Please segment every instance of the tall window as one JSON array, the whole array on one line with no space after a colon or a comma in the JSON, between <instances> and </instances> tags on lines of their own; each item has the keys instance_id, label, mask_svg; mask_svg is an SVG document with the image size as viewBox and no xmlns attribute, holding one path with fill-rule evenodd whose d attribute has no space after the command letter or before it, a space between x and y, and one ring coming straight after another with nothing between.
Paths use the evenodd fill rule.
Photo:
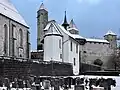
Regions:
<instances>
[{"instance_id":1,"label":"tall window","mask_svg":"<svg viewBox=\"0 0 120 90\"><path fill-rule=\"evenodd\" d=\"M61 50L61 38L59 41L59 47Z\"/></svg>"},{"instance_id":2,"label":"tall window","mask_svg":"<svg viewBox=\"0 0 120 90\"><path fill-rule=\"evenodd\" d=\"M28 30L27 32L27 50L26 48L27 52L27 58L29 58L29 55L30 51L29 53L30 45L29 38L29 34L30 34Z\"/></svg>"},{"instance_id":3,"label":"tall window","mask_svg":"<svg viewBox=\"0 0 120 90\"><path fill-rule=\"evenodd\" d=\"M15 53L16 49L16 37L15 30L16 32L16 27L13 23L12 25L12 29L10 33L10 39L11 37L10 42L10 55L15 56L16 52Z\"/></svg>"},{"instance_id":4,"label":"tall window","mask_svg":"<svg viewBox=\"0 0 120 90\"><path fill-rule=\"evenodd\" d=\"M19 35L20 45L22 48L23 42L23 34L22 29L19 30Z\"/></svg>"},{"instance_id":5,"label":"tall window","mask_svg":"<svg viewBox=\"0 0 120 90\"><path fill-rule=\"evenodd\" d=\"M71 46L70 47L72 52L72 40L71 42Z\"/></svg>"},{"instance_id":6,"label":"tall window","mask_svg":"<svg viewBox=\"0 0 120 90\"><path fill-rule=\"evenodd\" d=\"M4 26L4 52L6 56L8 52L7 53L8 49L8 28L6 24Z\"/></svg>"},{"instance_id":7,"label":"tall window","mask_svg":"<svg viewBox=\"0 0 120 90\"><path fill-rule=\"evenodd\" d=\"M76 44L76 53L78 53L78 44Z\"/></svg>"},{"instance_id":8,"label":"tall window","mask_svg":"<svg viewBox=\"0 0 120 90\"><path fill-rule=\"evenodd\" d=\"M76 65L76 61L74 57L74 67Z\"/></svg>"}]
</instances>

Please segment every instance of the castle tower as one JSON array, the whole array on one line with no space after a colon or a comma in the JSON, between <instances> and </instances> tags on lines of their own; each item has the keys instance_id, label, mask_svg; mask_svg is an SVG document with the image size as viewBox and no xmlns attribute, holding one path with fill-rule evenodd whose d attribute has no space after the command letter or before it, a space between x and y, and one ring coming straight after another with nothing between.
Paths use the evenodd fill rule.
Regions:
<instances>
[{"instance_id":1,"label":"castle tower","mask_svg":"<svg viewBox=\"0 0 120 90\"><path fill-rule=\"evenodd\" d=\"M73 19L70 21L70 22L69 26L67 30L72 34L79 34L79 31L76 26Z\"/></svg>"},{"instance_id":2,"label":"castle tower","mask_svg":"<svg viewBox=\"0 0 120 90\"><path fill-rule=\"evenodd\" d=\"M67 28L69 25L67 21L66 12L65 10L65 15L63 24L62 25L67 31Z\"/></svg>"},{"instance_id":3,"label":"castle tower","mask_svg":"<svg viewBox=\"0 0 120 90\"><path fill-rule=\"evenodd\" d=\"M44 41L44 61L55 61L62 62L62 37L61 33L56 25L56 23L53 19L52 21L50 21L46 27L48 27L47 30L46 34L45 32Z\"/></svg>"},{"instance_id":4,"label":"castle tower","mask_svg":"<svg viewBox=\"0 0 120 90\"><path fill-rule=\"evenodd\" d=\"M43 45L42 41L45 33L44 34L44 29L48 22L48 12L44 6L44 4L42 3L38 11L37 12L37 50L43 50Z\"/></svg>"},{"instance_id":5,"label":"castle tower","mask_svg":"<svg viewBox=\"0 0 120 90\"><path fill-rule=\"evenodd\" d=\"M108 42L109 40L110 46L111 49L116 49L117 47L117 35L110 30L104 35L104 40L105 38Z\"/></svg>"}]
</instances>

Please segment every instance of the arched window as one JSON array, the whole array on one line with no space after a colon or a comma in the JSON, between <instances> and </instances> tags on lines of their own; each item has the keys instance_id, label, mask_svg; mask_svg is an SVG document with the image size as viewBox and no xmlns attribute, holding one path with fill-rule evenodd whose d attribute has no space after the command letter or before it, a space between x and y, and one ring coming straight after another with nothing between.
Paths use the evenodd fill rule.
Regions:
<instances>
[{"instance_id":1,"label":"arched window","mask_svg":"<svg viewBox=\"0 0 120 90\"><path fill-rule=\"evenodd\" d=\"M23 33L21 28L19 31L19 37L20 45L22 48L23 42Z\"/></svg>"},{"instance_id":2,"label":"arched window","mask_svg":"<svg viewBox=\"0 0 120 90\"><path fill-rule=\"evenodd\" d=\"M6 24L4 26L4 54L7 55L8 53L8 28Z\"/></svg>"}]
</instances>

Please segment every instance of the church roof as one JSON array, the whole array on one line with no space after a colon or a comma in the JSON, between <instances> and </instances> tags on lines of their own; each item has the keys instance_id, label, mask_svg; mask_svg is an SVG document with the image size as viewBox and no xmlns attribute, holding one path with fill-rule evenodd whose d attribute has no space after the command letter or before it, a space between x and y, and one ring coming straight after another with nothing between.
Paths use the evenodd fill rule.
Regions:
<instances>
[{"instance_id":1,"label":"church roof","mask_svg":"<svg viewBox=\"0 0 120 90\"><path fill-rule=\"evenodd\" d=\"M72 34L71 36L76 39L85 39L85 38L81 36L76 34Z\"/></svg>"},{"instance_id":2,"label":"church roof","mask_svg":"<svg viewBox=\"0 0 120 90\"><path fill-rule=\"evenodd\" d=\"M73 29L77 31L78 31L78 30L75 24L73 18L70 22L68 30L72 30Z\"/></svg>"},{"instance_id":3,"label":"church roof","mask_svg":"<svg viewBox=\"0 0 120 90\"><path fill-rule=\"evenodd\" d=\"M48 32L45 34L57 34L61 35L63 34L59 31L61 30L66 34L72 38L75 39L84 39L88 42L93 42L106 43L110 43L106 40L102 39L97 39L85 38L81 36L76 34L72 34L64 28L64 27L57 23L56 22L55 20L53 20L49 21L49 22L45 28L44 30Z\"/></svg>"},{"instance_id":4,"label":"church roof","mask_svg":"<svg viewBox=\"0 0 120 90\"><path fill-rule=\"evenodd\" d=\"M93 42L106 43L110 43L106 40L102 39L98 39L86 38L86 41L89 42Z\"/></svg>"},{"instance_id":5,"label":"church roof","mask_svg":"<svg viewBox=\"0 0 120 90\"><path fill-rule=\"evenodd\" d=\"M80 39L85 39L85 38L81 36L76 34L72 34L68 31L62 26L58 24L58 27L59 25L60 29L63 29L61 30L69 36L75 39L79 38Z\"/></svg>"},{"instance_id":6,"label":"church roof","mask_svg":"<svg viewBox=\"0 0 120 90\"><path fill-rule=\"evenodd\" d=\"M45 28L44 30L47 31L45 35L52 34L57 34L62 36L61 32L59 30L55 24L55 20L53 20L49 21L49 22Z\"/></svg>"},{"instance_id":7,"label":"church roof","mask_svg":"<svg viewBox=\"0 0 120 90\"><path fill-rule=\"evenodd\" d=\"M105 34L105 36L108 35L117 35L115 33L110 30Z\"/></svg>"},{"instance_id":8,"label":"church roof","mask_svg":"<svg viewBox=\"0 0 120 90\"><path fill-rule=\"evenodd\" d=\"M19 23L27 27L29 27L23 18L14 6L9 0L0 0L0 14L1 14Z\"/></svg>"}]
</instances>

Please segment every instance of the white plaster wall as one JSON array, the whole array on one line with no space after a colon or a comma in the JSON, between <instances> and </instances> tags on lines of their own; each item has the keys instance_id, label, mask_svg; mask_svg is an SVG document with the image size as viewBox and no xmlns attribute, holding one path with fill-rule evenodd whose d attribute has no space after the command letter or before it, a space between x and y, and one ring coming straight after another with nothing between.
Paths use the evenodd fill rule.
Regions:
<instances>
[{"instance_id":1,"label":"white plaster wall","mask_svg":"<svg viewBox=\"0 0 120 90\"><path fill-rule=\"evenodd\" d=\"M79 73L79 44L78 47L78 53L76 53L76 44L78 44L78 42L77 42L72 39L70 39L69 43L69 47L71 47L70 44L71 46L71 42L72 40L72 52L70 48L69 50L69 63L72 63L73 67L73 74L78 75ZM74 66L74 59L75 57L75 61L76 61Z\"/></svg>"},{"instance_id":2,"label":"white plaster wall","mask_svg":"<svg viewBox=\"0 0 120 90\"><path fill-rule=\"evenodd\" d=\"M62 44L63 48L63 52L62 50L63 54L63 62L69 63L69 49L70 51L69 42L69 36L66 34L61 30L61 32L63 36Z\"/></svg>"},{"instance_id":3,"label":"white plaster wall","mask_svg":"<svg viewBox=\"0 0 120 90\"><path fill-rule=\"evenodd\" d=\"M61 38L61 36L57 36L54 35L50 36L46 36L44 39L44 61L52 61L50 60L62 62L62 58L60 58L60 54L62 54L62 43L61 41L61 50L59 47L59 42L60 38L62 42L62 36Z\"/></svg>"}]
</instances>

